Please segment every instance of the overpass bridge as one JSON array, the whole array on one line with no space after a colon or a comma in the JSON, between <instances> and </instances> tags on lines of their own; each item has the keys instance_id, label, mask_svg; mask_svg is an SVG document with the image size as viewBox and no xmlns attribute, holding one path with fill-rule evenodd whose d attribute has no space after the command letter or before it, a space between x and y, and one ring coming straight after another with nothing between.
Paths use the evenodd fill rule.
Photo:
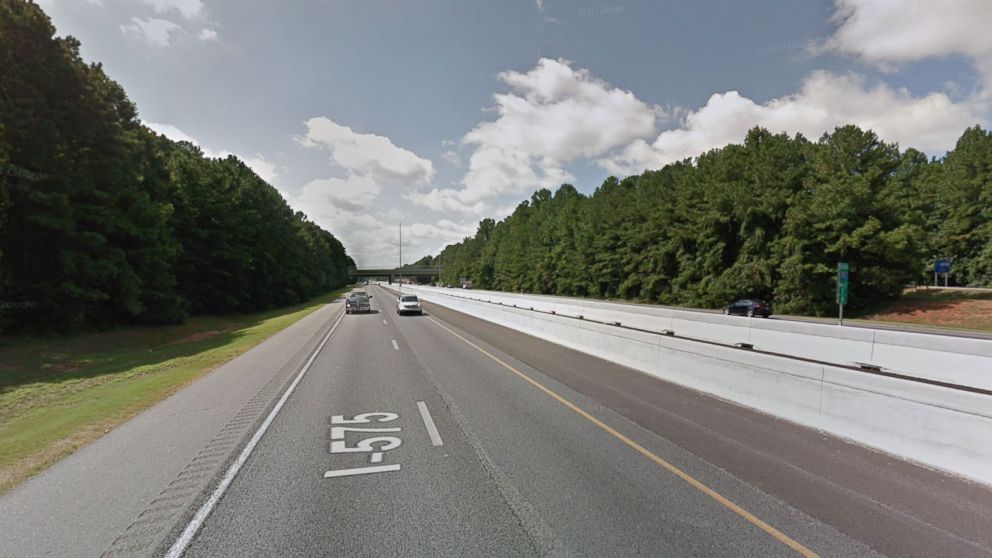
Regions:
<instances>
[{"instance_id":1,"label":"overpass bridge","mask_svg":"<svg viewBox=\"0 0 992 558\"><path fill-rule=\"evenodd\" d=\"M373 278L388 278L390 283L399 278L404 278L425 279L429 280L439 277L440 271L438 267L424 266L408 266L400 268L374 267L358 268L352 268L348 270L348 275L350 279Z\"/></svg>"}]
</instances>

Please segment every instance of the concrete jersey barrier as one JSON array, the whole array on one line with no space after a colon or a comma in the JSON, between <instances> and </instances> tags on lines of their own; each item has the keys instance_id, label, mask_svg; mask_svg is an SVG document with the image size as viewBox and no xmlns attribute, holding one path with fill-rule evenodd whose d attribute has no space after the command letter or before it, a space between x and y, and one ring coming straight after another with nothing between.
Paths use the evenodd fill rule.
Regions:
<instances>
[{"instance_id":1,"label":"concrete jersey barrier","mask_svg":"<svg viewBox=\"0 0 992 558\"><path fill-rule=\"evenodd\" d=\"M767 320L653 306L537 295L416 286L403 286L422 292L479 301L585 319L657 332L668 330L678 336L731 345L747 343L759 350L847 366L868 365L888 371L992 392L992 341L988 340L910 332L844 327L836 325L784 320Z\"/></svg>"}]
</instances>

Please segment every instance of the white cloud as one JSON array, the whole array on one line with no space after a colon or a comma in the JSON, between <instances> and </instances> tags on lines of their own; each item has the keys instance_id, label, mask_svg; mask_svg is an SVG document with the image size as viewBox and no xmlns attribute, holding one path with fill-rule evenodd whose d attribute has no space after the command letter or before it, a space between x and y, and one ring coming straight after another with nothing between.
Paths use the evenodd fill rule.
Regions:
<instances>
[{"instance_id":1,"label":"white cloud","mask_svg":"<svg viewBox=\"0 0 992 558\"><path fill-rule=\"evenodd\" d=\"M462 164L461 158L456 151L448 150L441 153L441 157L447 162L453 166L461 168Z\"/></svg>"},{"instance_id":2,"label":"white cloud","mask_svg":"<svg viewBox=\"0 0 992 558\"><path fill-rule=\"evenodd\" d=\"M252 157L238 157L261 178L267 182L274 185L278 175L275 164L268 161L262 154L257 154ZM225 152L224 158L227 152Z\"/></svg>"},{"instance_id":3,"label":"white cloud","mask_svg":"<svg viewBox=\"0 0 992 558\"><path fill-rule=\"evenodd\" d=\"M869 61L880 64L895 64L962 53L989 68L987 59L992 53L992 34L987 31L992 18L992 3L987 0L836 0L836 12L834 18L841 25L824 44L826 48L863 57Z\"/></svg>"},{"instance_id":4,"label":"white cloud","mask_svg":"<svg viewBox=\"0 0 992 558\"><path fill-rule=\"evenodd\" d=\"M325 184L311 182L305 186L296 200L299 208L321 227L335 235L345 246L349 254L355 259L359 266L395 265L398 251L396 225L389 226L367 212L355 212L339 207L329 195Z\"/></svg>"},{"instance_id":5,"label":"white cloud","mask_svg":"<svg viewBox=\"0 0 992 558\"><path fill-rule=\"evenodd\" d=\"M328 178L311 181L305 189L311 201L319 201L347 211L357 211L369 208L385 185L400 189L411 189L419 185L429 186L435 175L435 170L432 162L394 144L388 137L372 134L358 133L325 117L315 117L306 121L307 133L296 140L303 146L329 151L332 165L344 171L344 178Z\"/></svg>"},{"instance_id":6,"label":"white cloud","mask_svg":"<svg viewBox=\"0 0 992 558\"><path fill-rule=\"evenodd\" d=\"M398 261L398 227L402 216L394 209L384 218L378 217L367 211L359 211L341 203L341 197L355 196L354 183L336 179L312 181L306 185L294 205L306 213L319 225L333 234L342 241L359 266L394 266ZM465 237L473 234L476 226L474 221L458 222L447 219L441 219L435 222L416 222L403 224L403 243L404 263L410 263L425 255L438 253L445 245L460 241Z\"/></svg>"},{"instance_id":7,"label":"white cloud","mask_svg":"<svg viewBox=\"0 0 992 558\"><path fill-rule=\"evenodd\" d=\"M174 141L182 141L189 142L199 147L206 157L223 159L233 155L240 159L260 177L267 182L274 185L278 177L276 165L268 160L261 154L257 154L251 157L247 157L225 150L216 151L202 145L195 139L172 124L167 124L151 122L145 122L146 127Z\"/></svg>"},{"instance_id":8,"label":"white cloud","mask_svg":"<svg viewBox=\"0 0 992 558\"><path fill-rule=\"evenodd\" d=\"M538 11L543 12L544 10L544 0L535 0L536 6L538 10Z\"/></svg>"},{"instance_id":9,"label":"white cloud","mask_svg":"<svg viewBox=\"0 0 992 558\"><path fill-rule=\"evenodd\" d=\"M307 132L296 140L303 146L328 152L330 165L343 176L312 180L304 186L297 200L301 208L319 224L340 238L360 265L394 265L397 254L397 226L407 213L376 201L387 188L395 192L413 192L416 187L430 187L436 173L433 162L397 145L388 137L369 133L361 133L324 117L314 117L305 122ZM426 254L440 250L445 244L461 240L473 226L442 219L434 223L416 223L404 225L404 261L413 261Z\"/></svg>"},{"instance_id":10,"label":"white cloud","mask_svg":"<svg viewBox=\"0 0 992 558\"><path fill-rule=\"evenodd\" d=\"M144 3L153 7L156 13L162 14L177 10L183 18L190 19L201 16L204 14L204 6L202 0L139 0Z\"/></svg>"},{"instance_id":11,"label":"white cloud","mask_svg":"<svg viewBox=\"0 0 992 558\"><path fill-rule=\"evenodd\" d=\"M151 122L143 122L146 126L157 133L162 135L173 141L183 141L193 143L195 146L200 144L190 136L171 124L167 124Z\"/></svg>"},{"instance_id":12,"label":"white cloud","mask_svg":"<svg viewBox=\"0 0 992 558\"><path fill-rule=\"evenodd\" d=\"M773 132L801 133L813 140L838 126L852 124L875 131L882 139L935 154L950 148L966 127L982 120L988 105L977 100L956 103L943 93L935 92L918 98L904 89L895 89L883 84L868 86L864 78L854 75L839 75L818 71L808 76L799 92L760 104L734 91L712 95L706 105L686 116L681 127L663 132L650 144L643 141L632 142L621 153L599 160L600 165L614 174L630 174L701 154L707 150L742 141L748 129L759 125Z\"/></svg>"},{"instance_id":13,"label":"white cloud","mask_svg":"<svg viewBox=\"0 0 992 558\"><path fill-rule=\"evenodd\" d=\"M44 9L46 13L50 14L51 10L56 7L60 1L63 5L65 2L65 0L36 0L36 3ZM87 4L95 6L103 6L103 0L85 0Z\"/></svg>"},{"instance_id":14,"label":"white cloud","mask_svg":"<svg viewBox=\"0 0 992 558\"><path fill-rule=\"evenodd\" d=\"M365 210L369 208L382 188L374 180L367 176L350 176L345 178L328 178L313 180L304 186L304 201L316 201L318 206L326 203L346 211L353 212Z\"/></svg>"},{"instance_id":15,"label":"white cloud","mask_svg":"<svg viewBox=\"0 0 992 558\"><path fill-rule=\"evenodd\" d=\"M133 3L144 4L152 8L151 10L139 6L128 10L131 14L138 13L129 22L119 26L123 34L141 37L152 45L160 47L170 46L179 38L196 38L204 42L216 42L220 37L207 19L203 0L129 0ZM104 6L103 0L86 0L91 5ZM54 6L54 0L50 0L45 4L50 8ZM154 11L154 17L141 17L149 14Z\"/></svg>"},{"instance_id":16,"label":"white cloud","mask_svg":"<svg viewBox=\"0 0 992 558\"><path fill-rule=\"evenodd\" d=\"M306 120L307 134L298 140L303 146L324 149L330 152L333 163L352 174L369 176L381 181L428 184L434 178L435 170L431 161L419 157L411 151L395 146L389 138L373 134L356 133L349 127L340 125L325 117L316 117Z\"/></svg>"},{"instance_id":17,"label":"white cloud","mask_svg":"<svg viewBox=\"0 0 992 558\"><path fill-rule=\"evenodd\" d=\"M216 30L208 28L204 28L199 32L198 37L201 41L215 42L218 41L218 34Z\"/></svg>"},{"instance_id":18,"label":"white cloud","mask_svg":"<svg viewBox=\"0 0 992 558\"><path fill-rule=\"evenodd\" d=\"M581 157L591 157L653 132L656 120L662 111L639 100L629 91L622 90L592 76L588 70L572 68L568 61L542 58L530 72L502 72L499 77L513 90L509 93L494 95L499 119L482 123L464 137L463 142L480 146L522 150L532 155L566 162Z\"/></svg>"},{"instance_id":19,"label":"white cloud","mask_svg":"<svg viewBox=\"0 0 992 558\"><path fill-rule=\"evenodd\" d=\"M434 209L475 213L488 207L492 199L505 194L518 194L543 186L553 187L575 178L564 168L570 161L603 155L611 150L655 133L656 119L664 114L661 108L640 101L631 92L622 90L592 76L588 70L573 69L569 61L543 58L528 72L503 72L498 76L509 87L509 92L494 95L496 119L480 123L462 138L462 144L475 147L468 159L468 168L459 188L409 194L408 199Z\"/></svg>"},{"instance_id":20,"label":"white cloud","mask_svg":"<svg viewBox=\"0 0 992 558\"><path fill-rule=\"evenodd\" d=\"M459 189L441 189L435 188L426 193L418 192L407 192L403 197L417 204L439 212L449 212L470 215L481 216L486 215L489 206L479 201L472 203L465 203L459 196Z\"/></svg>"},{"instance_id":21,"label":"white cloud","mask_svg":"<svg viewBox=\"0 0 992 558\"><path fill-rule=\"evenodd\" d=\"M173 33L181 32L181 27L174 23L168 20L157 18L141 19L143 18L133 17L130 24L120 25L121 33L137 36L156 46L163 47L170 45Z\"/></svg>"},{"instance_id":22,"label":"white cloud","mask_svg":"<svg viewBox=\"0 0 992 558\"><path fill-rule=\"evenodd\" d=\"M840 125L851 123L876 132L882 139L938 155L951 148L967 125L988 124L992 99L992 34L985 29L992 18L992 1L979 0L836 0L837 32L811 50L837 52L858 56L890 72L903 63L961 54L973 62L984 80L973 93L964 97L949 95L959 88L956 84L944 85L944 90L915 95L903 88L894 88L884 83L871 83L862 76L816 71L807 76L798 92L759 104L735 91L713 94L706 105L685 115L677 129L664 131L651 143L639 139L630 143L623 151L600 159L598 164L615 174L629 174L700 154L707 150L742 140L748 128L759 125L776 132L799 132L814 139Z\"/></svg>"},{"instance_id":23,"label":"white cloud","mask_svg":"<svg viewBox=\"0 0 992 558\"><path fill-rule=\"evenodd\" d=\"M455 241L459 241L465 237L473 235L477 226L473 223L460 223L446 219L442 219L432 223L414 223L403 226L404 248L409 240L411 247L420 247L432 242L440 242L446 244Z\"/></svg>"}]
</instances>

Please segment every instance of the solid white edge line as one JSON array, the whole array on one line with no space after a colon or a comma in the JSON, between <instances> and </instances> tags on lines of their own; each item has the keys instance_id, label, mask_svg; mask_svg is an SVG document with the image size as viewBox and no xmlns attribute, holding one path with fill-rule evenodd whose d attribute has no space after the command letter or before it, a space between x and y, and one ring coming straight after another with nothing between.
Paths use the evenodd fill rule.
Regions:
<instances>
[{"instance_id":1,"label":"solid white edge line","mask_svg":"<svg viewBox=\"0 0 992 558\"><path fill-rule=\"evenodd\" d=\"M243 449L236 460L228 469L223 478L206 502L202 505L166 554L166 558L180 558L226 491L274 419L313 363L343 318L343 311L337 321L328 332L266 418Z\"/></svg>"},{"instance_id":2,"label":"solid white edge line","mask_svg":"<svg viewBox=\"0 0 992 558\"><path fill-rule=\"evenodd\" d=\"M442 446L443 442L441 438L438 430L426 405L423 401L417 401L417 405L426 428L431 440L433 446Z\"/></svg>"},{"instance_id":3,"label":"solid white edge line","mask_svg":"<svg viewBox=\"0 0 992 558\"><path fill-rule=\"evenodd\" d=\"M399 347L396 340L392 338L391 342L394 349L395 350L399 350Z\"/></svg>"}]
</instances>

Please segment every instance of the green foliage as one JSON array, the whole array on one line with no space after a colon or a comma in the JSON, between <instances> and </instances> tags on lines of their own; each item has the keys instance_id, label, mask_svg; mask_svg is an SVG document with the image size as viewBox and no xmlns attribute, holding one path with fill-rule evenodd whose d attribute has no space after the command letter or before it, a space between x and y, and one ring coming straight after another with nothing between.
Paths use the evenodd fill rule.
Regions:
<instances>
[{"instance_id":1,"label":"green foliage","mask_svg":"<svg viewBox=\"0 0 992 558\"><path fill-rule=\"evenodd\" d=\"M623 180L610 177L589 197L566 184L554 192L542 188L502 221L483 220L476 235L442 250L443 282L452 283L465 276L481 288L635 300L712 308L744 296L773 299L780 311L817 314L834 313L836 263L850 263L850 305L855 312L896 298L905 285L926 280L935 255L953 258L958 281L974 285L992 285L992 134L977 127L965 131L955 150L940 161L928 161L922 153L882 142L872 132L845 125L815 142L754 128L740 145L732 145Z\"/></svg>"},{"instance_id":2,"label":"green foliage","mask_svg":"<svg viewBox=\"0 0 992 558\"><path fill-rule=\"evenodd\" d=\"M71 37L56 38L48 17L33 2L1 2L0 7L0 166L0 320L0 329L20 331L69 331L89 327L108 327L122 323L177 323L190 312L246 312L293 304L345 284L351 260L338 240L290 209L278 192L235 158L211 160L190 144L172 142L143 126L123 89L105 75L100 64L88 65L79 56L79 42Z\"/></svg>"},{"instance_id":3,"label":"green foliage","mask_svg":"<svg viewBox=\"0 0 992 558\"><path fill-rule=\"evenodd\" d=\"M992 286L992 132L976 127L967 129L958 141L954 150L948 154L939 168L932 171L932 198L936 200L932 209L936 218L937 233L931 245L931 255L952 258L955 278L962 283L974 286Z\"/></svg>"}]
</instances>

